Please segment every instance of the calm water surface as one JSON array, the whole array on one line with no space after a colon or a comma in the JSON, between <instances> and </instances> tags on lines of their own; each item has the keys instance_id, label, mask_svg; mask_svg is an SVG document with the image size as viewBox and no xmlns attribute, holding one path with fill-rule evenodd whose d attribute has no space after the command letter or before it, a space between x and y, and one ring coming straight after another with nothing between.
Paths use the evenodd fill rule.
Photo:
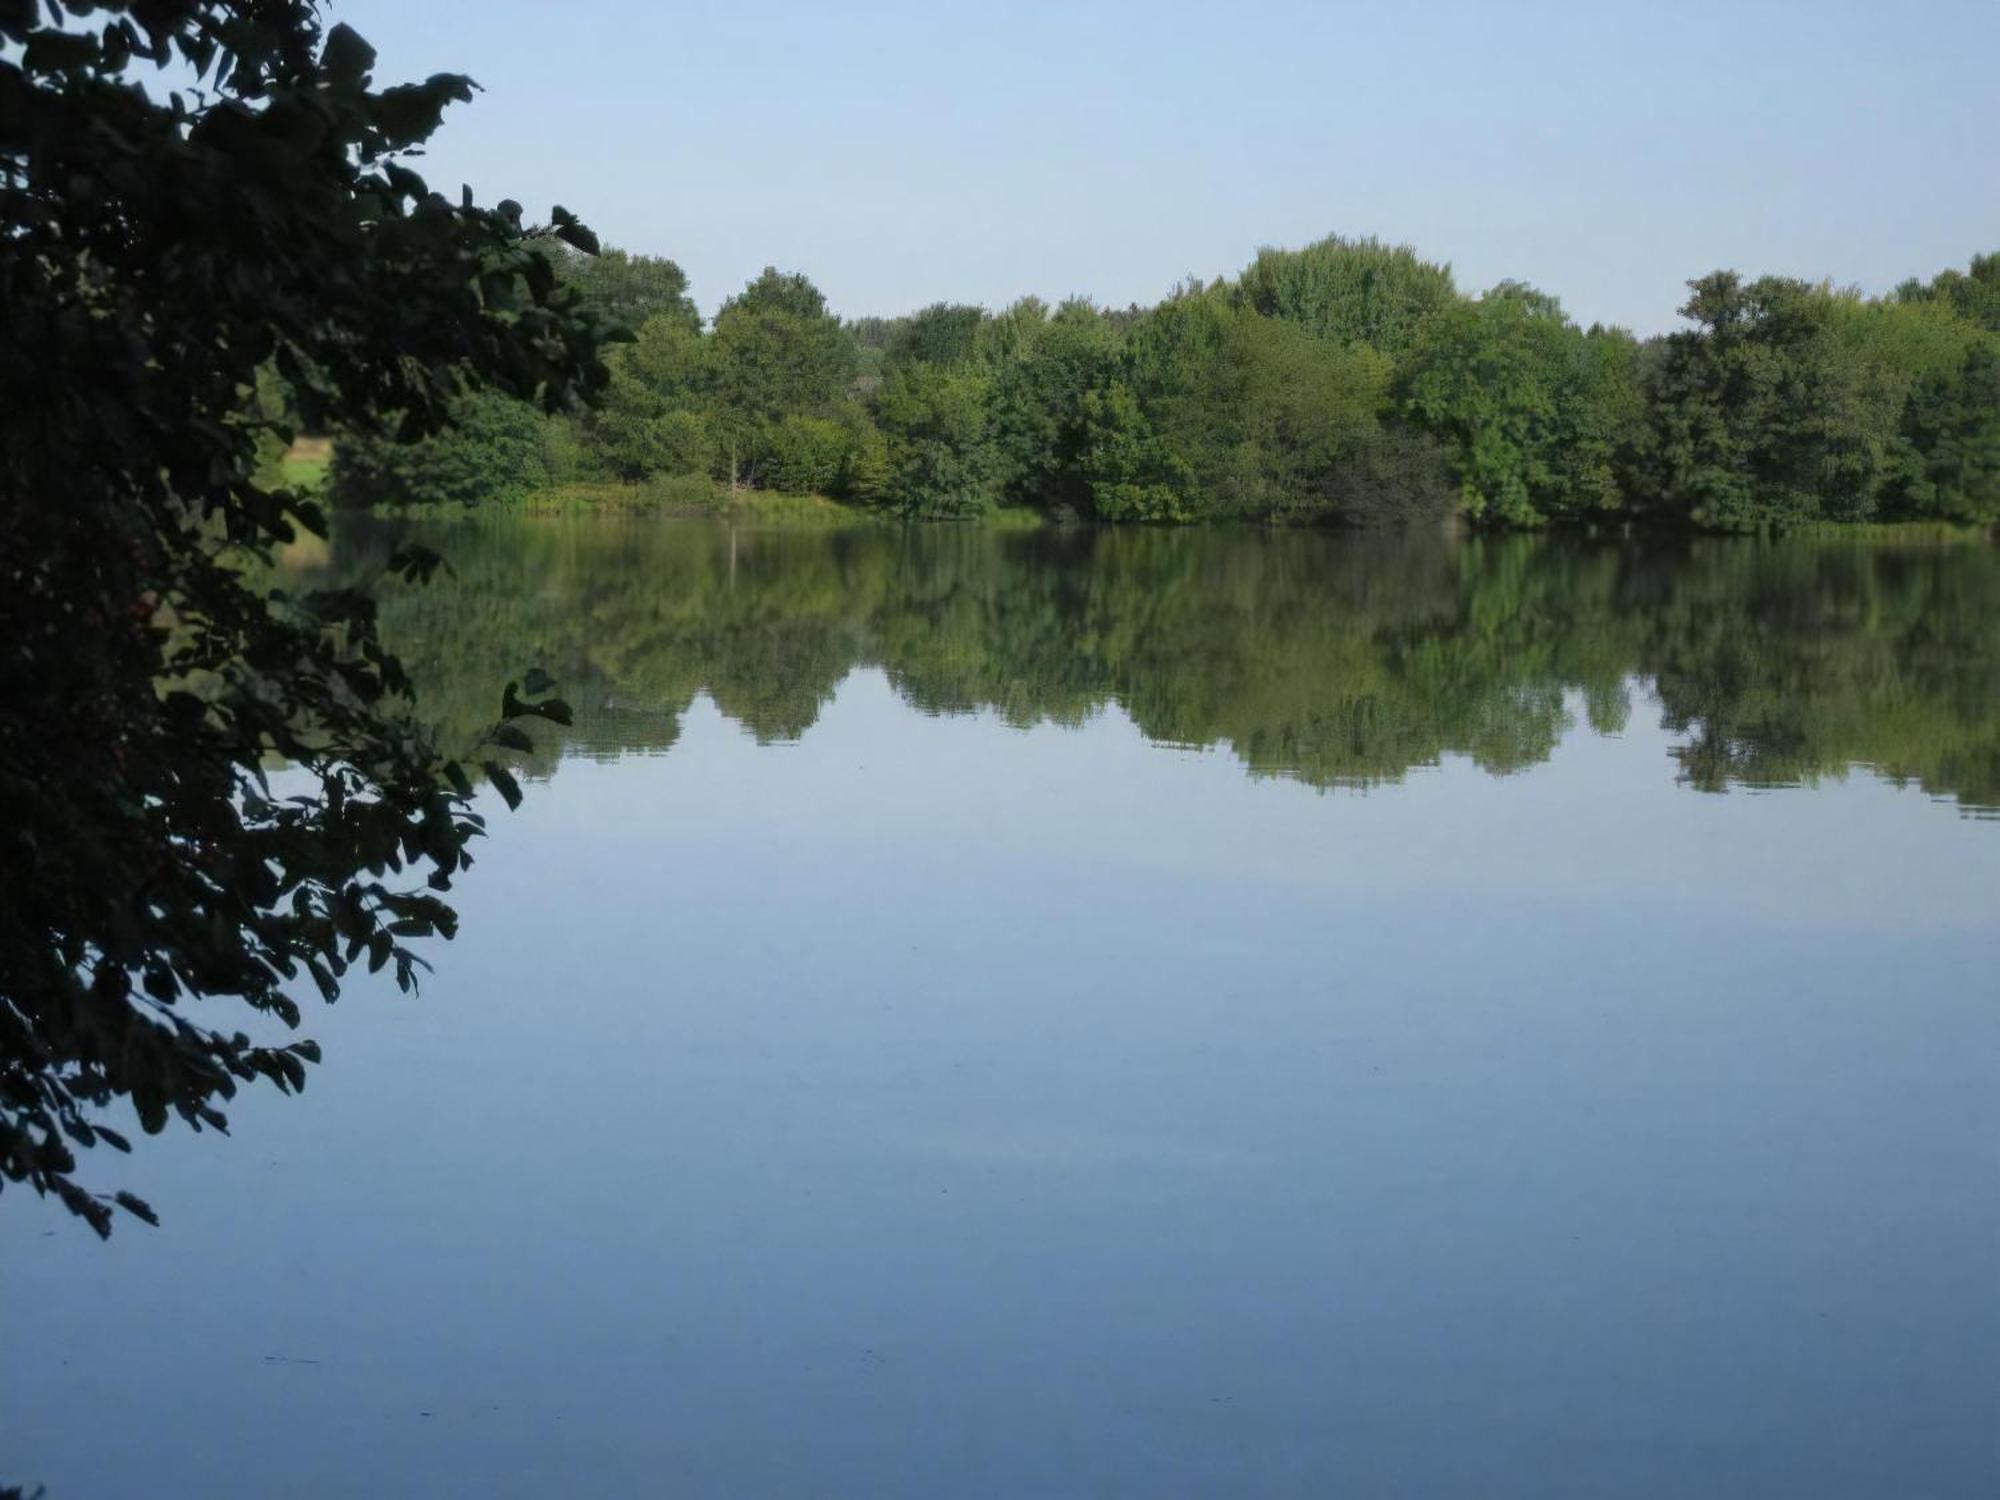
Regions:
<instances>
[{"instance_id":1,"label":"calm water surface","mask_svg":"<svg viewBox=\"0 0 2000 1500\"><path fill-rule=\"evenodd\" d=\"M2000 551L1792 543L1602 545L1194 534L736 533L700 524L541 520L457 528L455 582L384 603L445 734L468 735L526 665L553 670L580 710L459 890L465 928L416 1002L364 985L310 1022L329 1054L302 1100L243 1099L230 1138L169 1136L93 1167L163 1210L101 1248L77 1222L10 1192L0 1217L0 1479L48 1483L52 1500L154 1496L1361 1496L1990 1497L2000 1492L2000 699ZM365 577L390 539L357 529L303 576Z\"/></svg>"}]
</instances>

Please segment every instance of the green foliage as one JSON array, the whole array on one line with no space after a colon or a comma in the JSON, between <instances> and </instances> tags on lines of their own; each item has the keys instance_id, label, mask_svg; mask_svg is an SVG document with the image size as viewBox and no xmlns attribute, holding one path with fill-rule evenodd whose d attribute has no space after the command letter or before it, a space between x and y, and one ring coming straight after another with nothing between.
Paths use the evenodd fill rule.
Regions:
<instances>
[{"instance_id":1,"label":"green foliage","mask_svg":"<svg viewBox=\"0 0 2000 1500\"><path fill-rule=\"evenodd\" d=\"M1373 238L1351 240L1333 236L1299 250L1263 249L1234 285L1234 296L1263 316L1291 322L1320 337L1343 343L1364 343L1381 353L1397 359L1412 345L1425 318L1457 300L1449 267L1423 262L1409 246L1388 246Z\"/></svg>"},{"instance_id":2,"label":"green foliage","mask_svg":"<svg viewBox=\"0 0 2000 1500\"><path fill-rule=\"evenodd\" d=\"M722 443L707 409L708 345L685 319L667 313L645 321L633 341L613 348L607 357L609 379L589 426L606 469L620 477L637 480L664 473L707 472L717 463Z\"/></svg>"},{"instance_id":3,"label":"green foliage","mask_svg":"<svg viewBox=\"0 0 2000 1500\"><path fill-rule=\"evenodd\" d=\"M1504 283L1475 302L1460 302L1435 313L1424 325L1398 379L1403 406L1413 422L1442 439L1460 479L1466 513L1511 525L1534 526L1554 518L1578 518L1619 507L1621 494L1614 461L1618 444L1637 406L1632 370L1635 347L1626 336L1577 329L1553 299L1518 284Z\"/></svg>"},{"instance_id":4,"label":"green foliage","mask_svg":"<svg viewBox=\"0 0 2000 1500\"><path fill-rule=\"evenodd\" d=\"M977 370L910 362L892 370L876 399L875 418L883 438L886 475L876 502L911 517L958 519L986 514L999 502L999 466L988 423L987 403L989 377Z\"/></svg>"},{"instance_id":5,"label":"green foliage","mask_svg":"<svg viewBox=\"0 0 2000 1500\"><path fill-rule=\"evenodd\" d=\"M1881 353L1869 309L1856 295L1777 277L1745 283L1733 273L1718 272L1694 282L1684 313L1698 329L1670 336L1650 373L1652 436L1648 451L1660 507L1705 525L1732 528L1868 519L1874 512L1912 379Z\"/></svg>"},{"instance_id":6,"label":"green foliage","mask_svg":"<svg viewBox=\"0 0 2000 1500\"><path fill-rule=\"evenodd\" d=\"M552 421L527 403L501 394L481 392L459 398L448 410L449 425L430 437L404 442L391 435L361 431L347 436L335 447L330 474L330 495L335 505L352 508L438 502L468 506L516 503L559 479L550 462L548 427Z\"/></svg>"},{"instance_id":7,"label":"green foliage","mask_svg":"<svg viewBox=\"0 0 2000 1500\"><path fill-rule=\"evenodd\" d=\"M1122 378L1174 475L1184 476L1174 514L1260 519L1324 517L1331 509L1326 495L1334 472L1374 436L1390 373L1387 361L1365 346L1341 346L1209 292L1171 299L1135 330L1127 343ZM1147 459L1144 440L1122 412L1107 403L1097 410L1100 431L1121 436L1120 469ZM1162 470L1155 481L1126 480L1148 490L1177 483ZM1148 503L1157 514L1163 502L1156 493Z\"/></svg>"},{"instance_id":8,"label":"green foliage","mask_svg":"<svg viewBox=\"0 0 2000 1500\"><path fill-rule=\"evenodd\" d=\"M769 437L768 473L776 489L795 494L828 494L840 488L855 440L853 431L842 423L823 417L789 414L774 424Z\"/></svg>"},{"instance_id":9,"label":"green foliage","mask_svg":"<svg viewBox=\"0 0 2000 1500\"><path fill-rule=\"evenodd\" d=\"M1193 510L1197 481L1190 466L1167 448L1141 409L1139 402L1127 385L1115 382L1105 390L1088 392L1084 399L1086 454L1085 469L1091 506L1096 515L1103 520L1160 522L1189 520Z\"/></svg>"},{"instance_id":10,"label":"green foliage","mask_svg":"<svg viewBox=\"0 0 2000 1500\"><path fill-rule=\"evenodd\" d=\"M359 591L268 588L274 549L325 525L309 498L269 482L269 442L307 430L434 439L481 388L563 410L602 381L593 322L529 243L518 204L488 209L433 193L406 161L473 86L455 74L378 90L368 44L301 1L156 0L133 6L0 4L0 426L0 644L0 1182L27 1183L108 1233L117 1208L152 1219L142 1199L87 1190L75 1177L79 1149L130 1144L103 1117L128 1100L144 1130L225 1125L220 1106L245 1082L302 1088L317 1044L253 1042L238 1022L300 1023L299 994L334 996L352 964L390 971L408 989L422 964L409 940L454 929L447 891L480 828L469 774L407 710L408 676L377 636L375 603ZM516 715L566 716L561 705L489 692L483 733L488 779L507 796ZM408 578L429 577L439 559L418 549L387 560ZM555 232L586 249L592 237L558 208ZM268 370L283 382L281 411L266 402Z\"/></svg>"},{"instance_id":11,"label":"green foliage","mask_svg":"<svg viewBox=\"0 0 2000 1500\"><path fill-rule=\"evenodd\" d=\"M2000 334L2000 252L1972 257L1967 273L1947 269L1926 285L1912 280L1899 289L1899 298L1912 302L1933 301L1948 305L1957 316L1991 334Z\"/></svg>"},{"instance_id":12,"label":"green foliage","mask_svg":"<svg viewBox=\"0 0 2000 1500\"><path fill-rule=\"evenodd\" d=\"M937 303L921 310L902 322L887 345L887 368L911 362L943 366L960 365L973 358L986 317L983 308L960 304Z\"/></svg>"},{"instance_id":13,"label":"green foliage","mask_svg":"<svg viewBox=\"0 0 2000 1500\"><path fill-rule=\"evenodd\" d=\"M1907 404L1884 509L1894 515L2000 526L2000 341L1989 341L1969 351L1961 368L1934 372L1916 386Z\"/></svg>"},{"instance_id":14,"label":"green foliage","mask_svg":"<svg viewBox=\"0 0 2000 1500\"><path fill-rule=\"evenodd\" d=\"M724 304L717 317L706 355L709 411L732 476L757 484L768 480L775 428L788 416L830 416L844 399L857 370L858 350L847 330L826 309L824 297L803 275L785 275L768 268L743 293Z\"/></svg>"},{"instance_id":15,"label":"green foliage","mask_svg":"<svg viewBox=\"0 0 2000 1500\"><path fill-rule=\"evenodd\" d=\"M1080 298L1065 302L1051 316L1041 303L1028 298L989 323L983 331L985 359L993 375L988 397L993 439L1006 496L1011 504L1084 513L1093 508L1090 422L1094 402L1101 403L1117 374L1125 340L1120 328Z\"/></svg>"},{"instance_id":16,"label":"green foliage","mask_svg":"<svg viewBox=\"0 0 2000 1500\"><path fill-rule=\"evenodd\" d=\"M627 479L641 480L664 474L708 473L717 465L722 448L705 413L686 409L661 411L650 415L634 411L630 406L607 406L594 425L603 458L615 474Z\"/></svg>"},{"instance_id":17,"label":"green foliage","mask_svg":"<svg viewBox=\"0 0 2000 1500\"><path fill-rule=\"evenodd\" d=\"M1325 476L1323 494L1329 518L1349 526L1381 528L1440 522L1455 512L1461 501L1461 491L1445 448L1429 434L1399 426L1385 426L1367 436L1356 449L1342 457Z\"/></svg>"},{"instance_id":18,"label":"green foliage","mask_svg":"<svg viewBox=\"0 0 2000 1500\"><path fill-rule=\"evenodd\" d=\"M605 478L606 471L580 419L569 414L545 414L539 425L539 453L528 462L545 475L551 487Z\"/></svg>"},{"instance_id":19,"label":"green foliage","mask_svg":"<svg viewBox=\"0 0 2000 1500\"><path fill-rule=\"evenodd\" d=\"M1400 246L1334 237L1297 250L1265 250L1233 281L1185 285L1151 310L1023 300L999 313L942 301L907 316L838 322L808 278L768 268L726 304L705 335L674 264L613 252L552 254L558 275L592 306L623 319L653 310L609 357L610 381L594 414L544 422L536 453L522 464L520 444L487 444L493 499L539 485L705 473L744 489L811 490L917 517L983 514L994 504L1099 520L1397 525L1460 514L1492 527L1533 527L1641 517L1726 530L1858 523L1877 516L1978 522L1992 516L1987 348L2000 260L1990 255L1880 301L1795 281L1720 273L1692 284L1691 329L1643 345L1622 330L1576 326L1553 297L1510 281L1474 299L1456 293L1449 269ZM383 504L421 485L430 464L377 462ZM457 493L476 489L468 465L448 469ZM372 479L342 488L350 502L367 496Z\"/></svg>"},{"instance_id":20,"label":"green foliage","mask_svg":"<svg viewBox=\"0 0 2000 1500\"><path fill-rule=\"evenodd\" d=\"M285 459L292 445L285 433L297 431L296 411L288 389L271 364L265 364L256 370L247 416L256 432L256 462L253 478L258 485L268 491L282 490L286 485Z\"/></svg>"},{"instance_id":21,"label":"green foliage","mask_svg":"<svg viewBox=\"0 0 2000 1500\"><path fill-rule=\"evenodd\" d=\"M608 327L632 332L655 318L665 318L698 333L702 319L688 291L688 278L673 260L634 254L615 248L600 248L594 255L578 250L553 235L537 239L536 245L550 260L559 280L576 291L582 304L598 315Z\"/></svg>"},{"instance_id":22,"label":"green foliage","mask_svg":"<svg viewBox=\"0 0 2000 1500\"><path fill-rule=\"evenodd\" d=\"M889 445L879 428L870 421L857 431L847 454L839 488L844 497L865 505L885 507L891 503L891 486L894 478Z\"/></svg>"}]
</instances>

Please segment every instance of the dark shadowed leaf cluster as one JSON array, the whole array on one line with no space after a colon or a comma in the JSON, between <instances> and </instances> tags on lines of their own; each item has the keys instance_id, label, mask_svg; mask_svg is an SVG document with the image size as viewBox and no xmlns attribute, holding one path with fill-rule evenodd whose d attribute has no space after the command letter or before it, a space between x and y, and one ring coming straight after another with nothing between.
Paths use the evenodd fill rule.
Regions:
<instances>
[{"instance_id":1,"label":"dark shadowed leaf cluster","mask_svg":"<svg viewBox=\"0 0 2000 1500\"><path fill-rule=\"evenodd\" d=\"M519 207L434 193L406 160L474 84L455 74L381 88L367 43L302 0L0 0L0 741L0 1179L52 1194L104 1234L117 1208L152 1219L140 1198L90 1191L75 1178L79 1148L130 1145L104 1112L126 1099L140 1128L225 1126L220 1103L257 1078L296 1091L318 1047L286 1039L304 993L332 998L357 963L411 985L420 963L409 942L454 930L443 896L480 827L469 778L407 710L408 677L382 643L365 589L272 590L264 561L274 547L324 526L310 499L273 484L259 455L303 425L422 438L441 433L475 390L564 409L601 383L593 321L533 244ZM566 711L509 692L493 735L493 780L509 790L500 755L523 744L513 716ZM590 234L559 208L548 231L592 251ZM434 572L436 557L414 551L391 560L410 579Z\"/></svg>"}]
</instances>

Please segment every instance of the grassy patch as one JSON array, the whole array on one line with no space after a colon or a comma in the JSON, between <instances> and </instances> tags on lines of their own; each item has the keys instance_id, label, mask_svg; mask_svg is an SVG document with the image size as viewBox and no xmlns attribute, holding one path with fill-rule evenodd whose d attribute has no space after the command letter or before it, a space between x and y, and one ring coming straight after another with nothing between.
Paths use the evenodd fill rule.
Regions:
<instances>
[{"instance_id":1,"label":"grassy patch","mask_svg":"<svg viewBox=\"0 0 2000 1500\"><path fill-rule=\"evenodd\" d=\"M740 490L733 495L725 494L718 515L741 524L808 527L835 527L869 522L877 518L868 512L816 495L795 495L776 492Z\"/></svg>"},{"instance_id":2,"label":"grassy patch","mask_svg":"<svg viewBox=\"0 0 2000 1500\"><path fill-rule=\"evenodd\" d=\"M538 514L611 513L710 516L740 525L811 529L882 523L896 518L819 495L745 489L732 492L723 484L699 474L661 477L639 482L575 482L537 493L522 503L525 511ZM1007 531L1026 531L1047 524L1043 513L1023 506L997 509L970 523Z\"/></svg>"},{"instance_id":3,"label":"grassy patch","mask_svg":"<svg viewBox=\"0 0 2000 1500\"><path fill-rule=\"evenodd\" d=\"M1024 531L1037 529L1050 523L1043 512L1027 507L1003 507L992 512L984 521L985 525L994 529L1008 531Z\"/></svg>"},{"instance_id":4,"label":"grassy patch","mask_svg":"<svg viewBox=\"0 0 2000 1500\"><path fill-rule=\"evenodd\" d=\"M797 495L743 489L732 494L725 486L703 475L662 476L641 482L575 482L534 494L522 503L525 511L541 514L622 513L717 517L748 525L819 527L855 524L872 519L867 513L816 495Z\"/></svg>"},{"instance_id":5,"label":"grassy patch","mask_svg":"<svg viewBox=\"0 0 2000 1500\"><path fill-rule=\"evenodd\" d=\"M522 502L522 509L537 514L595 513L651 513L704 515L717 514L725 497L721 487L703 476L690 474L630 484L610 481L577 481L534 493Z\"/></svg>"},{"instance_id":6,"label":"grassy patch","mask_svg":"<svg viewBox=\"0 0 2000 1500\"><path fill-rule=\"evenodd\" d=\"M1902 521L1898 522L1817 522L1786 528L1778 534L1784 537L1874 543L1936 543L1955 544L1992 541L1996 534L1994 528L1946 521Z\"/></svg>"},{"instance_id":7,"label":"grassy patch","mask_svg":"<svg viewBox=\"0 0 2000 1500\"><path fill-rule=\"evenodd\" d=\"M283 483L289 487L310 492L319 490L325 484L331 460L332 446L330 439L305 437L296 440L280 460Z\"/></svg>"}]
</instances>

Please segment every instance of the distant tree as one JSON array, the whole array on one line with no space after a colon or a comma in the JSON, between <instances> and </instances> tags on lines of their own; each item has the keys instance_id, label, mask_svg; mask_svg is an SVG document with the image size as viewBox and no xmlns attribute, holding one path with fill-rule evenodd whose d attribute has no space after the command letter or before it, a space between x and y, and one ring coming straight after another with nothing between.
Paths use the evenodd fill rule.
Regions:
<instances>
[{"instance_id":1,"label":"distant tree","mask_svg":"<svg viewBox=\"0 0 2000 1500\"><path fill-rule=\"evenodd\" d=\"M857 425L836 489L843 498L870 506L887 506L892 503L893 470L887 441L874 423L870 421Z\"/></svg>"},{"instance_id":2,"label":"distant tree","mask_svg":"<svg viewBox=\"0 0 2000 1500\"><path fill-rule=\"evenodd\" d=\"M1192 467L1165 444L1129 386L1116 380L1103 390L1087 392L1083 404L1086 446L1082 465L1092 512L1102 520L1157 522L1182 521L1194 518L1197 504L1197 479Z\"/></svg>"},{"instance_id":3,"label":"distant tree","mask_svg":"<svg viewBox=\"0 0 2000 1500\"><path fill-rule=\"evenodd\" d=\"M1353 240L1333 236L1298 250L1263 249L1235 283L1234 295L1262 315L1293 323L1318 336L1343 343L1363 343L1394 359L1411 346L1425 317L1454 303L1456 295L1449 267L1425 262L1408 246L1390 246L1372 238Z\"/></svg>"},{"instance_id":4,"label":"distant tree","mask_svg":"<svg viewBox=\"0 0 2000 1500\"><path fill-rule=\"evenodd\" d=\"M829 415L845 400L857 369L857 350L850 333L827 311L824 296L805 277L768 268L741 293L724 304L716 318L707 353L711 413L733 474L748 481L762 482L769 463L771 437L776 424L789 415Z\"/></svg>"},{"instance_id":5,"label":"distant tree","mask_svg":"<svg viewBox=\"0 0 2000 1500\"><path fill-rule=\"evenodd\" d=\"M2000 341L1989 341L1971 350L1959 368L1934 372L1916 385L1906 407L1885 499L1885 509L1894 515L1990 525L2000 524Z\"/></svg>"},{"instance_id":6,"label":"distant tree","mask_svg":"<svg viewBox=\"0 0 2000 1500\"><path fill-rule=\"evenodd\" d=\"M1173 462L1145 486L1176 483L1168 475L1186 477L1176 509L1184 517L1301 517L1321 511L1324 480L1333 466L1373 436L1390 373L1387 361L1366 346L1343 346L1318 337L1298 325L1267 317L1212 291L1201 291L1169 300L1129 336L1119 374L1151 433ZM1097 430L1137 441L1121 402L1108 400L1096 410Z\"/></svg>"},{"instance_id":7,"label":"distant tree","mask_svg":"<svg viewBox=\"0 0 2000 1500\"><path fill-rule=\"evenodd\" d=\"M449 407L449 425L427 438L405 442L390 433L359 431L343 437L333 451L330 495L334 504L348 508L401 506L424 502L443 502L467 506L516 502L549 485L554 478L547 459L545 425L550 419L531 404L499 393L475 392L459 399Z\"/></svg>"},{"instance_id":8,"label":"distant tree","mask_svg":"<svg viewBox=\"0 0 2000 1500\"><path fill-rule=\"evenodd\" d=\"M526 241L518 205L484 209L433 194L405 161L473 85L455 74L377 90L370 47L303 0L7 0L0 8L0 601L0 1178L51 1195L106 1234L117 1206L151 1219L140 1198L92 1191L76 1179L78 1149L129 1143L103 1116L129 1099L143 1130L224 1125L220 1103L259 1077L296 1090L317 1046L255 1044L216 1003L228 999L295 1027L301 989L333 996L353 963L390 971L407 988L420 963L408 940L454 928L442 898L480 828L468 775L402 707L408 678L378 639L367 594L266 590L271 549L325 523L306 496L258 483L259 443L291 425L254 400L261 371L275 369L306 427L426 437L447 427L469 391L486 388L560 409L600 382L593 324ZM500 751L528 743L517 725L496 724L488 775L510 801L519 795ZM559 209L556 231L586 250L592 239ZM393 562L414 578L437 560L411 551ZM500 718L530 709L509 687Z\"/></svg>"},{"instance_id":9,"label":"distant tree","mask_svg":"<svg viewBox=\"0 0 2000 1500\"><path fill-rule=\"evenodd\" d=\"M853 427L827 417L792 414L778 420L769 436L768 479L774 488L796 494L829 494L840 488L856 439Z\"/></svg>"},{"instance_id":10,"label":"distant tree","mask_svg":"<svg viewBox=\"0 0 2000 1500\"><path fill-rule=\"evenodd\" d=\"M1638 410L1631 339L1598 331L1586 333L1568 321L1556 299L1517 283L1503 283L1476 301L1461 301L1434 314L1424 325L1398 376L1399 397L1410 420L1442 439L1460 478L1467 513L1506 524L1530 525L1617 509L1622 502L1617 463L1619 443Z\"/></svg>"},{"instance_id":11,"label":"distant tree","mask_svg":"<svg viewBox=\"0 0 2000 1500\"><path fill-rule=\"evenodd\" d=\"M880 491L883 502L906 515L940 519L968 518L991 511L999 496L999 460L992 443L987 410L988 377L978 370L912 363L893 370L878 394L874 415L884 441L884 475Z\"/></svg>"},{"instance_id":12,"label":"distant tree","mask_svg":"<svg viewBox=\"0 0 2000 1500\"><path fill-rule=\"evenodd\" d=\"M723 316L732 313L778 313L809 323L829 318L825 295L802 273L783 273L768 265L742 292L725 301L718 314L718 326Z\"/></svg>"},{"instance_id":13,"label":"distant tree","mask_svg":"<svg viewBox=\"0 0 2000 1500\"><path fill-rule=\"evenodd\" d=\"M666 316L686 326L691 332L700 330L701 316L688 292L688 278L680 266L670 259L651 257L605 246L594 255L579 251L552 235L540 238L536 243L549 257L561 281L579 292L583 305L597 314L609 326L634 331L650 320Z\"/></svg>"},{"instance_id":14,"label":"distant tree","mask_svg":"<svg viewBox=\"0 0 2000 1500\"><path fill-rule=\"evenodd\" d=\"M1031 299L1013 307L986 326L984 340L992 375L989 396L993 439L1004 491L1015 504L1045 508L1064 507L1082 514L1094 509L1085 459L1089 443L1092 396L1102 397L1116 377L1125 340L1119 328L1084 299L1066 301L1052 313Z\"/></svg>"},{"instance_id":15,"label":"distant tree","mask_svg":"<svg viewBox=\"0 0 2000 1500\"><path fill-rule=\"evenodd\" d=\"M867 317L850 320L844 325L857 348L856 387L865 394L878 384L886 364L888 348L906 322L906 318Z\"/></svg>"},{"instance_id":16,"label":"distant tree","mask_svg":"<svg viewBox=\"0 0 2000 1500\"><path fill-rule=\"evenodd\" d=\"M1440 521L1458 510L1462 494L1445 447L1430 434L1398 426L1386 426L1366 438L1332 465L1318 481L1328 520L1352 527L1387 528Z\"/></svg>"},{"instance_id":17,"label":"distant tree","mask_svg":"<svg viewBox=\"0 0 2000 1500\"><path fill-rule=\"evenodd\" d=\"M614 347L606 358L611 375L590 424L607 467L625 479L708 471L719 462L720 443L710 411L712 379L709 342L684 318L671 312L648 318L631 342Z\"/></svg>"},{"instance_id":18,"label":"distant tree","mask_svg":"<svg viewBox=\"0 0 2000 1500\"><path fill-rule=\"evenodd\" d=\"M1927 284L1912 280L1898 289L1898 297L1906 301L1938 301L1950 306L1958 315L1989 333L2000 334L2000 252L1973 256L1967 271L1947 270Z\"/></svg>"},{"instance_id":19,"label":"distant tree","mask_svg":"<svg viewBox=\"0 0 2000 1500\"><path fill-rule=\"evenodd\" d=\"M1779 277L1746 283L1733 272L1718 272L1690 283L1693 295L1681 311L1698 327L1669 336L1649 368L1650 458L1662 506L1702 524L1723 527L1779 525L1816 520L1861 520L1873 515L1909 384L1908 374L1869 352L1864 309L1856 295Z\"/></svg>"},{"instance_id":20,"label":"distant tree","mask_svg":"<svg viewBox=\"0 0 2000 1500\"><path fill-rule=\"evenodd\" d=\"M939 303L926 307L902 322L887 347L888 366L912 362L944 366L960 364L973 358L978 348L980 332L988 317L983 309L974 305Z\"/></svg>"},{"instance_id":21,"label":"distant tree","mask_svg":"<svg viewBox=\"0 0 2000 1500\"><path fill-rule=\"evenodd\" d=\"M908 321L907 317L865 316L850 320L844 325L859 348L865 351L885 352Z\"/></svg>"}]
</instances>

